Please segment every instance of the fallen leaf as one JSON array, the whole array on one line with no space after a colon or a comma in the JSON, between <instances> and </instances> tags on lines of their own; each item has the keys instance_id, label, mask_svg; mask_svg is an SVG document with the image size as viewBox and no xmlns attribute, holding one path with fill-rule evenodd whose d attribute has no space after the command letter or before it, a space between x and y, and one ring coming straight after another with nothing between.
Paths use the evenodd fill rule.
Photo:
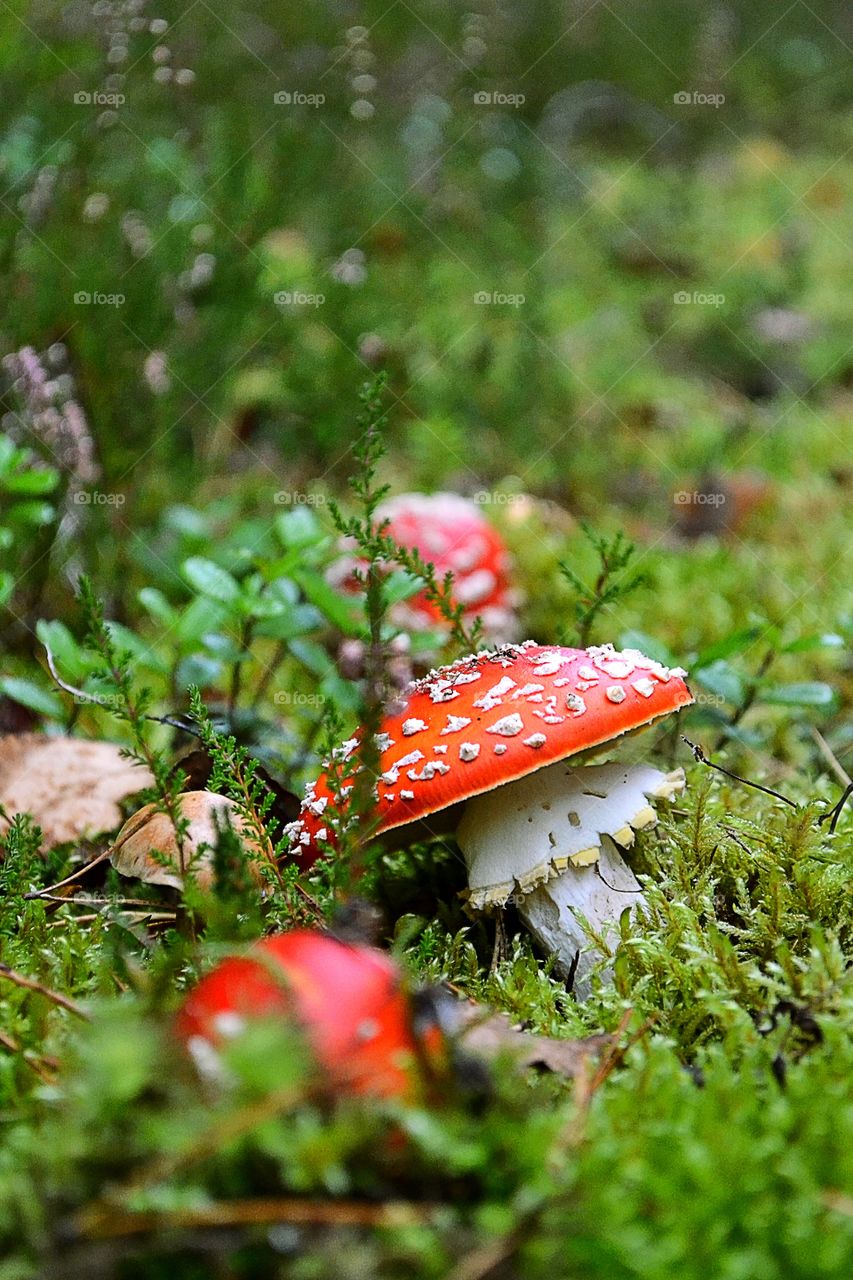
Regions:
<instances>
[{"instance_id":1,"label":"fallen leaf","mask_svg":"<svg viewBox=\"0 0 853 1280\"><path fill-rule=\"evenodd\" d=\"M614 1045L615 1037L609 1034L599 1034L580 1039L565 1039L534 1034L514 1025L509 1016L470 999L462 998L451 984L428 989L430 1013L445 1034L471 1054L489 1059L507 1053L513 1056L521 1066L540 1068L571 1078L577 1075L585 1062L595 1059Z\"/></svg>"},{"instance_id":2,"label":"fallen leaf","mask_svg":"<svg viewBox=\"0 0 853 1280\"><path fill-rule=\"evenodd\" d=\"M44 851L66 842L82 839L115 829L121 821L120 801L154 783L147 769L123 757L116 743L26 734L0 737L0 805L10 819L17 814L29 813L42 830ZM9 825L0 815L0 838Z\"/></svg>"},{"instance_id":3,"label":"fallen leaf","mask_svg":"<svg viewBox=\"0 0 853 1280\"><path fill-rule=\"evenodd\" d=\"M508 1052L517 1058L521 1066L537 1067L568 1077L575 1077L584 1062L596 1057L613 1045L613 1037L604 1033L580 1039L564 1039L533 1034L513 1025L506 1014L492 1013L480 1006L474 1005L462 1015L466 1020L460 1035L461 1043L470 1051L489 1057Z\"/></svg>"}]
</instances>

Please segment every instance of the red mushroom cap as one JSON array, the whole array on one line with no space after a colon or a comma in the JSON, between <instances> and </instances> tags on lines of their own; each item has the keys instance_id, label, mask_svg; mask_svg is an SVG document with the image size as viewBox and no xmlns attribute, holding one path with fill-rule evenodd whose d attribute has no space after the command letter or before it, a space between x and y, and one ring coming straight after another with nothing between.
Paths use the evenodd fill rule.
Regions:
<instances>
[{"instance_id":1,"label":"red mushroom cap","mask_svg":"<svg viewBox=\"0 0 853 1280\"><path fill-rule=\"evenodd\" d=\"M410 823L568 757L610 741L693 702L681 668L668 669L636 650L616 651L611 644L580 649L526 643L470 656L412 683L402 703L382 724L377 802L378 833ZM307 789L300 817L291 827L295 850L304 866L324 851L331 836L324 812L336 802L326 773ZM357 737L335 750L344 761L359 747Z\"/></svg>"},{"instance_id":2,"label":"red mushroom cap","mask_svg":"<svg viewBox=\"0 0 853 1280\"><path fill-rule=\"evenodd\" d=\"M514 613L518 595L511 585L511 560L502 539L473 502L453 493L441 492L430 495L408 492L382 503L376 514L377 521L388 520L387 534L400 546L419 552L424 560L433 563L439 580L451 571L454 576L453 595L455 602L464 605L464 616L468 621L480 615L486 632L501 639L512 639L517 633ZM421 592L395 607L395 616L411 630L443 626L437 607ZM352 559L345 559L332 571L344 587L355 587Z\"/></svg>"},{"instance_id":3,"label":"red mushroom cap","mask_svg":"<svg viewBox=\"0 0 853 1280\"><path fill-rule=\"evenodd\" d=\"M328 1074L331 1085L352 1093L390 1097L411 1094L415 1080L410 1067L417 1050L411 1028L408 1002L400 987L400 972L390 958L374 948L345 943L323 933L298 930L260 940L245 956L225 959L190 992L176 1018L176 1032L191 1047L195 1037L217 1046L240 1033L246 1021L279 1016L292 1019L303 1029L314 1056Z\"/></svg>"}]
</instances>

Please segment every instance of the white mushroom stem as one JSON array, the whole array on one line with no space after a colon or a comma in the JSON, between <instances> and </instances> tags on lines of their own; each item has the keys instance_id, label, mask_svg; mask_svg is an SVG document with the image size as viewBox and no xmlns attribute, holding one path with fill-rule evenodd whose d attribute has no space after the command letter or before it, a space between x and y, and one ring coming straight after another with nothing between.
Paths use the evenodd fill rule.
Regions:
<instances>
[{"instance_id":1,"label":"white mushroom stem","mask_svg":"<svg viewBox=\"0 0 853 1280\"><path fill-rule=\"evenodd\" d=\"M589 933L613 939L622 912L642 900L641 888L617 849L632 845L635 831L654 824L658 817L648 800L676 795L685 785L683 769L666 774L647 765L615 765L576 767L565 761L546 767L468 802L456 836L468 864L471 906L481 909L504 904L512 897L525 924L545 951L556 956L555 970L565 977L574 969L576 993L589 994L588 974L602 955Z\"/></svg>"},{"instance_id":2,"label":"white mushroom stem","mask_svg":"<svg viewBox=\"0 0 853 1280\"><path fill-rule=\"evenodd\" d=\"M590 994L590 974L593 967L601 958L601 952L581 922L581 918L586 921L589 931L604 938L608 945L614 944L621 914L643 900L642 891L633 873L622 857L616 844L607 836L603 836L599 858L589 865L570 869L516 900L520 917L545 954L555 956L554 972L565 978L573 973L572 989L577 998L584 999Z\"/></svg>"}]
</instances>

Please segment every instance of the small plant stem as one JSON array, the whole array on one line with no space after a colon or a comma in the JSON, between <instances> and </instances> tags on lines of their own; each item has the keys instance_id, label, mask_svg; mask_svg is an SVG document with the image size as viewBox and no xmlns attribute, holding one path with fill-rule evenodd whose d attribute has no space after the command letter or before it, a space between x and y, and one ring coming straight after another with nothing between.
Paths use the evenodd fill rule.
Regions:
<instances>
[{"instance_id":1,"label":"small plant stem","mask_svg":"<svg viewBox=\"0 0 853 1280\"><path fill-rule=\"evenodd\" d=\"M60 993L56 992L35 980L19 973L6 964L0 962L0 978L4 978L20 988L39 994L54 1004L83 1020L90 1021L90 1016L76 1003Z\"/></svg>"}]
</instances>

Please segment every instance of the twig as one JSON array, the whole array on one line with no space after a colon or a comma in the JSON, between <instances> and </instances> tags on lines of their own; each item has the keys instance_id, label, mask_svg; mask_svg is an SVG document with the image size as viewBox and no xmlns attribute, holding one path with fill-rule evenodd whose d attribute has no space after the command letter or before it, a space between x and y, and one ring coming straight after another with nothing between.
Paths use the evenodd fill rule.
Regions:
<instances>
[{"instance_id":1,"label":"twig","mask_svg":"<svg viewBox=\"0 0 853 1280\"><path fill-rule=\"evenodd\" d=\"M508 1234L486 1243L467 1254L448 1275L447 1280L482 1280L498 1267L503 1262L510 1257L522 1238L522 1229L518 1227Z\"/></svg>"},{"instance_id":2,"label":"twig","mask_svg":"<svg viewBox=\"0 0 853 1280\"><path fill-rule=\"evenodd\" d=\"M17 1040L6 1032L0 1030L0 1045L12 1053L20 1056L20 1060L45 1083L53 1083L58 1067L58 1062L55 1058L34 1054L30 1050L25 1051Z\"/></svg>"},{"instance_id":3,"label":"twig","mask_svg":"<svg viewBox=\"0 0 853 1280\"><path fill-rule=\"evenodd\" d=\"M735 830L725 824L721 824L721 828L738 847L744 852L752 858L753 852L739 836Z\"/></svg>"},{"instance_id":4,"label":"twig","mask_svg":"<svg viewBox=\"0 0 853 1280\"><path fill-rule=\"evenodd\" d=\"M43 996L53 1003L85 1021L90 1021L90 1015L72 1000L34 980L19 973L0 961L0 977L5 978L20 988L34 992Z\"/></svg>"},{"instance_id":5,"label":"twig","mask_svg":"<svg viewBox=\"0 0 853 1280\"><path fill-rule=\"evenodd\" d=\"M389 1201L377 1204L367 1202L334 1200L307 1200L293 1197L221 1201L191 1209L133 1212L97 1205L84 1209L73 1222L79 1234L92 1240L142 1234L163 1229L234 1226L283 1222L306 1225L351 1226L373 1228L390 1228L422 1225L443 1207L434 1203L420 1204L403 1201Z\"/></svg>"},{"instance_id":6,"label":"twig","mask_svg":"<svg viewBox=\"0 0 853 1280\"><path fill-rule=\"evenodd\" d=\"M842 785L848 788L853 780L847 773L823 736L815 726L811 726L811 734L820 751Z\"/></svg>"},{"instance_id":7,"label":"twig","mask_svg":"<svg viewBox=\"0 0 853 1280\"><path fill-rule=\"evenodd\" d=\"M818 820L820 824L830 820L829 835L833 834L839 821L844 808L853 790L853 781L846 788L841 798L835 806Z\"/></svg>"},{"instance_id":8,"label":"twig","mask_svg":"<svg viewBox=\"0 0 853 1280\"><path fill-rule=\"evenodd\" d=\"M720 772L735 781L774 797L792 808L797 808L796 803L776 790L742 777L708 759L702 748L692 742L686 737L682 735L682 740L690 747L696 761Z\"/></svg>"},{"instance_id":9,"label":"twig","mask_svg":"<svg viewBox=\"0 0 853 1280\"><path fill-rule=\"evenodd\" d=\"M161 912L149 911L147 912L133 912L121 913L126 924L139 924L146 922L153 924L174 921L177 917L177 912ZM96 912L73 917L75 924L87 924L104 918L104 912ZM69 922L65 919L60 918L50 922L47 928L65 928Z\"/></svg>"},{"instance_id":10,"label":"twig","mask_svg":"<svg viewBox=\"0 0 853 1280\"><path fill-rule=\"evenodd\" d=\"M109 858L111 850L107 849L96 858L80 867L62 880L42 890L33 891L23 896L25 901L39 899L56 893L56 891L76 882L92 869L99 865Z\"/></svg>"},{"instance_id":11,"label":"twig","mask_svg":"<svg viewBox=\"0 0 853 1280\"><path fill-rule=\"evenodd\" d=\"M96 705L106 709L110 708L112 701L108 695L98 695L89 693L64 681L59 675L56 666L54 657L49 646L44 644L45 653L48 667L55 682L60 689L77 699L86 703ZM194 736L198 736L197 731L192 725L167 716L162 717L144 713L141 718L149 721L167 725Z\"/></svg>"},{"instance_id":12,"label":"twig","mask_svg":"<svg viewBox=\"0 0 853 1280\"><path fill-rule=\"evenodd\" d=\"M70 897L63 895L53 895L46 890L36 894L29 894L28 898L38 897L42 900L68 905L97 907L98 906L108 906L122 909L130 907L145 908L148 912L156 910L158 907L171 910L169 904L151 902L145 899L101 898L95 897L85 898L78 896Z\"/></svg>"}]
</instances>

